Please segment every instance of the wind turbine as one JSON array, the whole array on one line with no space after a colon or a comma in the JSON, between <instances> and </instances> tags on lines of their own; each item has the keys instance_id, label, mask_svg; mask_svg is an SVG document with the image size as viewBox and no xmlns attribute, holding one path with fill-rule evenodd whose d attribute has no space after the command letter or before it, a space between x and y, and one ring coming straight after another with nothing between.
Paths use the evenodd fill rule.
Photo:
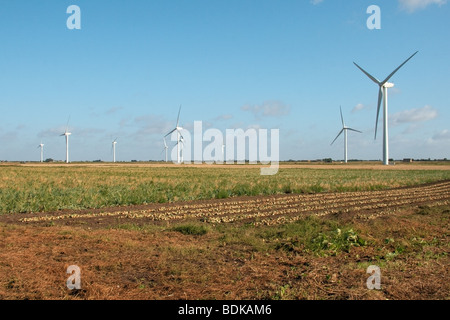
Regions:
<instances>
[{"instance_id":1,"label":"wind turbine","mask_svg":"<svg viewBox=\"0 0 450 320\"><path fill-rule=\"evenodd\" d=\"M36 147L41 149L40 152L40 161L42 164L43 160L43 151L44 145L41 140L41 143Z\"/></svg>"},{"instance_id":2,"label":"wind turbine","mask_svg":"<svg viewBox=\"0 0 450 320\"><path fill-rule=\"evenodd\" d=\"M356 66L374 82L379 86L378 103L377 108L377 112L375 132L375 139L376 139L378 123L379 116L381 104L381 100L383 99L383 162L384 165L389 165L389 158L388 135L388 88L394 87L394 84L388 82L391 77L405 64L414 56L419 52L417 51L406 60L388 76L385 80L381 81L371 75L357 64L353 62Z\"/></svg>"},{"instance_id":3,"label":"wind turbine","mask_svg":"<svg viewBox=\"0 0 450 320\"><path fill-rule=\"evenodd\" d=\"M163 138L164 144L164 148L163 152L165 152L165 162L168 162L168 146L166 142L165 138Z\"/></svg>"},{"instance_id":4,"label":"wind turbine","mask_svg":"<svg viewBox=\"0 0 450 320\"><path fill-rule=\"evenodd\" d=\"M112 143L113 159L114 164L116 161L116 152L115 152L117 141L117 137Z\"/></svg>"},{"instance_id":5,"label":"wind turbine","mask_svg":"<svg viewBox=\"0 0 450 320\"><path fill-rule=\"evenodd\" d=\"M68 132L68 126L70 119L70 115L66 126L65 132L59 136L65 136L66 140L66 163L69 163L69 137L71 134L72 133Z\"/></svg>"},{"instance_id":6,"label":"wind turbine","mask_svg":"<svg viewBox=\"0 0 450 320\"><path fill-rule=\"evenodd\" d=\"M346 126L344 120L342 113L342 109L340 106L340 112L342 124L342 129L336 137L331 144L332 145L338 138L343 132L344 134L344 162L347 163L348 161L348 151L347 153L348 137L347 138L348 133L347 132L348 130L360 133L362 133L362 132Z\"/></svg>"},{"instance_id":7,"label":"wind turbine","mask_svg":"<svg viewBox=\"0 0 450 320\"><path fill-rule=\"evenodd\" d=\"M181 163L183 161L182 158L181 151L182 153L183 143L183 138L181 134L181 130L183 130L183 128L179 126L179 120L181 108L181 106L180 104L177 120L176 127L167 134L164 137L164 138L168 136L174 132L175 130L177 133L177 163Z\"/></svg>"},{"instance_id":8,"label":"wind turbine","mask_svg":"<svg viewBox=\"0 0 450 320\"><path fill-rule=\"evenodd\" d=\"M225 163L225 145L223 142L222 147L222 159Z\"/></svg>"}]
</instances>

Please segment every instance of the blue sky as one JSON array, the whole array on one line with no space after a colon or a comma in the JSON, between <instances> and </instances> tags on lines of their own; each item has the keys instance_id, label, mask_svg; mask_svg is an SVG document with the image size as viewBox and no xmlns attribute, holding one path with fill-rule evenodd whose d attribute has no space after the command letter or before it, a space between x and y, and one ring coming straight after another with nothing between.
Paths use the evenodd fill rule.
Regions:
<instances>
[{"instance_id":1,"label":"blue sky","mask_svg":"<svg viewBox=\"0 0 450 320\"><path fill-rule=\"evenodd\" d=\"M118 136L117 157L119 161L162 159L162 136L175 126L178 107L182 105L181 124L189 130L196 120L203 121L205 128L255 128L280 129L280 159L343 158L343 138L329 146L341 128L339 110L341 104L347 125L359 130L364 134L349 133L349 158L378 159L382 158L381 133L373 140L378 87L353 65L353 60L378 78L384 78L416 50L420 52L390 80L396 85L389 93L390 135L390 158L450 158L450 117L448 92L450 71L448 31L450 27L450 9L445 0L351 0L281 0L226 0L157 1L143 0L68 0L0 0L0 111L0 160L39 161L38 143L45 143L45 158L65 160L65 141L61 135L70 114L70 160L111 160L111 142ZM81 8L81 30L68 30L66 7L74 4ZM369 30L365 24L370 15L365 11L373 3L381 8L381 30Z\"/></svg>"}]
</instances>

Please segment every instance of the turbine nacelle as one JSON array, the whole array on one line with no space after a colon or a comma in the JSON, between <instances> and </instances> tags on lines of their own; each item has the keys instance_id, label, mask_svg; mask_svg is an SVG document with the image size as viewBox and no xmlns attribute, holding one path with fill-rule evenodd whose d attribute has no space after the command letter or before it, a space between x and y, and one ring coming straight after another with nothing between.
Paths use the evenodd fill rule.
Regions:
<instances>
[{"instance_id":1,"label":"turbine nacelle","mask_svg":"<svg viewBox=\"0 0 450 320\"><path fill-rule=\"evenodd\" d=\"M383 86L383 87L388 88L393 88L394 87L394 83L386 82Z\"/></svg>"}]
</instances>

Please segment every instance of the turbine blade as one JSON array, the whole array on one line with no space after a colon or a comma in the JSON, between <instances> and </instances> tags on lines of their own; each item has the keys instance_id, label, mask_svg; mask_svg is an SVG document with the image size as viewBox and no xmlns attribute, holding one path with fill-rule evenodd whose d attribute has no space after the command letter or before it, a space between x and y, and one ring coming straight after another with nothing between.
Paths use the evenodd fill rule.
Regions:
<instances>
[{"instance_id":1,"label":"turbine blade","mask_svg":"<svg viewBox=\"0 0 450 320\"><path fill-rule=\"evenodd\" d=\"M68 127L71 115L70 117L70 114L66 125L66 133L68 131Z\"/></svg>"},{"instance_id":2,"label":"turbine blade","mask_svg":"<svg viewBox=\"0 0 450 320\"><path fill-rule=\"evenodd\" d=\"M164 138L171 134L178 129L175 129L177 128L174 129L164 136Z\"/></svg>"},{"instance_id":3,"label":"turbine blade","mask_svg":"<svg viewBox=\"0 0 450 320\"><path fill-rule=\"evenodd\" d=\"M381 101L383 96L382 86L380 86L379 89L378 102L377 111L376 122L375 131L375 135L374 139L376 140L377 132L378 122L380 109L381 105Z\"/></svg>"},{"instance_id":4,"label":"turbine blade","mask_svg":"<svg viewBox=\"0 0 450 320\"><path fill-rule=\"evenodd\" d=\"M348 130L355 131L353 132L363 133L361 131L351 128L345 128Z\"/></svg>"},{"instance_id":5,"label":"turbine blade","mask_svg":"<svg viewBox=\"0 0 450 320\"><path fill-rule=\"evenodd\" d=\"M381 85L381 82L376 78L371 75L362 68L357 64L354 62L353 62L356 66L357 67L365 74L374 82L379 85Z\"/></svg>"},{"instance_id":6,"label":"turbine blade","mask_svg":"<svg viewBox=\"0 0 450 320\"><path fill-rule=\"evenodd\" d=\"M342 109L340 105L340 112L342 124L343 127L345 127L344 121L342 113Z\"/></svg>"},{"instance_id":7,"label":"turbine blade","mask_svg":"<svg viewBox=\"0 0 450 320\"><path fill-rule=\"evenodd\" d=\"M330 145L331 145L337 140L344 130L345 129L342 129L333 141Z\"/></svg>"},{"instance_id":8,"label":"turbine blade","mask_svg":"<svg viewBox=\"0 0 450 320\"><path fill-rule=\"evenodd\" d=\"M178 114L177 118L177 122L176 127L178 127L180 114L181 110L181 105L180 105Z\"/></svg>"},{"instance_id":9,"label":"turbine blade","mask_svg":"<svg viewBox=\"0 0 450 320\"><path fill-rule=\"evenodd\" d=\"M400 68L404 65L413 57L419 52L417 51L406 60L397 68L382 82L382 85L384 85Z\"/></svg>"}]
</instances>

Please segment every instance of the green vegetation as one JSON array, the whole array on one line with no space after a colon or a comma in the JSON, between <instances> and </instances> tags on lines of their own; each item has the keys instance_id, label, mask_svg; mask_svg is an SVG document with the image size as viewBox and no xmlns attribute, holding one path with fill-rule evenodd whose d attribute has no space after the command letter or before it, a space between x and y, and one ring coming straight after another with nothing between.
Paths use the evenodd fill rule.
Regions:
<instances>
[{"instance_id":1,"label":"green vegetation","mask_svg":"<svg viewBox=\"0 0 450 320\"><path fill-rule=\"evenodd\" d=\"M179 232L186 235L202 235L206 234L209 230L205 225L191 224L184 224L182 225L176 226L171 229L171 230Z\"/></svg>"},{"instance_id":2,"label":"green vegetation","mask_svg":"<svg viewBox=\"0 0 450 320\"><path fill-rule=\"evenodd\" d=\"M233 226L218 226L217 229L222 235L220 239L222 243L246 247L253 251L268 252L272 250L277 250L292 254L297 254L303 252L310 253L319 256L334 256L342 252L350 252L352 247L366 246L366 242L351 226L345 225L341 225L334 221L311 216L307 218L292 223L275 226L254 227L250 225L237 227Z\"/></svg>"},{"instance_id":3,"label":"green vegetation","mask_svg":"<svg viewBox=\"0 0 450 320\"><path fill-rule=\"evenodd\" d=\"M0 214L51 211L63 209L81 209L153 203L162 203L201 199L221 199L231 197L249 195L266 195L286 193L306 193L378 190L430 182L439 180L450 179L450 170L391 170L347 169L336 166L330 169L282 168L276 176L261 176L259 168L238 168L231 166L227 168L170 167L120 166L32 166L6 165L0 167Z\"/></svg>"}]
</instances>

